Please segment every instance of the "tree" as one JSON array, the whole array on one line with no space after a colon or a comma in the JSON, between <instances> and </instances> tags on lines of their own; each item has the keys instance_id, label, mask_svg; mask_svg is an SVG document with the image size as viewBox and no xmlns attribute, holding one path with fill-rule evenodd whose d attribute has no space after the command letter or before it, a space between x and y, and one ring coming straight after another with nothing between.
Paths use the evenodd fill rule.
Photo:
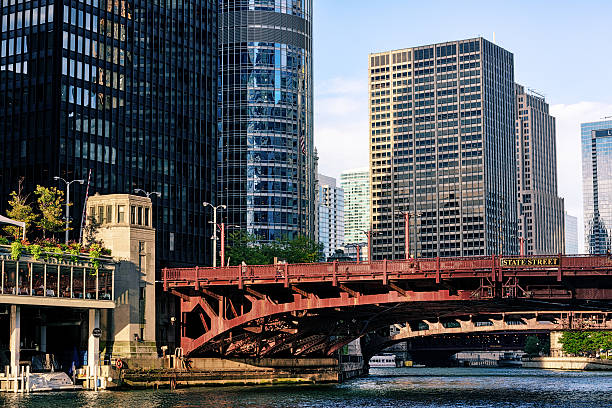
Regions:
<instances>
[{"instance_id":1,"label":"tree","mask_svg":"<svg viewBox=\"0 0 612 408\"><path fill-rule=\"evenodd\" d=\"M321 253L323 249L323 245L305 236L299 236L292 240L281 240L280 245L284 253L282 258L289 263L310 263L319 261L321 257Z\"/></svg>"},{"instance_id":2,"label":"tree","mask_svg":"<svg viewBox=\"0 0 612 408\"><path fill-rule=\"evenodd\" d=\"M238 265L244 262L249 265L263 265L272 264L275 258L290 263L307 263L319 261L322 249L322 245L307 237L300 236L292 240L285 239L281 239L268 243L259 243L256 236L242 231L238 231L231 234L229 238L230 245L227 254L232 265Z\"/></svg>"},{"instance_id":3,"label":"tree","mask_svg":"<svg viewBox=\"0 0 612 408\"><path fill-rule=\"evenodd\" d=\"M591 332L585 331L565 331L559 340L562 345L564 352L571 355L594 355L601 350L608 350L612 349L612 332L608 331L595 331Z\"/></svg>"},{"instance_id":4,"label":"tree","mask_svg":"<svg viewBox=\"0 0 612 408\"><path fill-rule=\"evenodd\" d=\"M266 245L264 249L262 246L257 244L257 240L255 236L241 231L237 231L229 234L229 240L230 244L227 253L229 260L232 265L239 265L243 262L249 265L256 265L271 264L272 262L269 257L269 249Z\"/></svg>"},{"instance_id":5,"label":"tree","mask_svg":"<svg viewBox=\"0 0 612 408\"><path fill-rule=\"evenodd\" d=\"M87 217L87 221L83 229L84 236L84 240L87 245L95 244L102 245L102 241L98 239L97 234L101 225L97 220L96 217L90 215Z\"/></svg>"},{"instance_id":6,"label":"tree","mask_svg":"<svg viewBox=\"0 0 612 408\"><path fill-rule=\"evenodd\" d=\"M18 192L13 191L10 195L11 197L8 202L9 208L7 211L7 216L14 220L24 222L26 223L26 232L33 222L35 222L37 217L28 201L29 196L23 194L23 178L20 178L18 185ZM5 231L13 236L17 240L21 238L22 234L22 229L17 226L5 226Z\"/></svg>"},{"instance_id":7,"label":"tree","mask_svg":"<svg viewBox=\"0 0 612 408\"><path fill-rule=\"evenodd\" d=\"M539 355L540 351L540 344L539 340L537 336L529 336L526 340L524 349L525 353L529 355L530 356L535 356Z\"/></svg>"},{"instance_id":8,"label":"tree","mask_svg":"<svg viewBox=\"0 0 612 408\"><path fill-rule=\"evenodd\" d=\"M43 238L46 238L46 233L48 232L55 233L65 231L64 222L62 218L62 205L64 193L58 189L54 187L49 188L38 185L34 193L37 195L37 202L41 215L40 219L37 223L38 227L43 231Z\"/></svg>"}]
</instances>

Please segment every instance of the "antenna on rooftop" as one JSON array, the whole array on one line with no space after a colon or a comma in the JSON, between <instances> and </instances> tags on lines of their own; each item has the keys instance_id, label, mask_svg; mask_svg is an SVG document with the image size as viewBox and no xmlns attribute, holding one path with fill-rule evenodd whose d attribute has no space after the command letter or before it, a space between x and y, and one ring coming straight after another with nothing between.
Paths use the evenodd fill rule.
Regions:
<instances>
[{"instance_id":1,"label":"antenna on rooftop","mask_svg":"<svg viewBox=\"0 0 612 408\"><path fill-rule=\"evenodd\" d=\"M493 42L495 45L496 41L496 34L494 30L493 35Z\"/></svg>"},{"instance_id":2,"label":"antenna on rooftop","mask_svg":"<svg viewBox=\"0 0 612 408\"><path fill-rule=\"evenodd\" d=\"M545 95L542 94L535 90L531 88L527 88L529 92L535 95L536 96L540 97L541 99L545 99Z\"/></svg>"}]
</instances>

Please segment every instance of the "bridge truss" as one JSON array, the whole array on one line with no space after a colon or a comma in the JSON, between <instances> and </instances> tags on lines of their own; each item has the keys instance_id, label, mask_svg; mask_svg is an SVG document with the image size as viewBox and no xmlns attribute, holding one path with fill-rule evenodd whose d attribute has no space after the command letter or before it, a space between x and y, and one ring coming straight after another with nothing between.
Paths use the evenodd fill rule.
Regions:
<instances>
[{"instance_id":1,"label":"bridge truss","mask_svg":"<svg viewBox=\"0 0 612 408\"><path fill-rule=\"evenodd\" d=\"M500 257L442 258L354 263L287 264L209 268L163 269L164 290L180 298L181 320L181 345L187 355L247 356L252 357L333 355L336 351L353 340L373 332L385 333L392 324L423 320L436 321L464 316L527 311L549 310L554 311L609 310L612 297L612 260L604 256L562 256L542 257Z\"/></svg>"}]
</instances>

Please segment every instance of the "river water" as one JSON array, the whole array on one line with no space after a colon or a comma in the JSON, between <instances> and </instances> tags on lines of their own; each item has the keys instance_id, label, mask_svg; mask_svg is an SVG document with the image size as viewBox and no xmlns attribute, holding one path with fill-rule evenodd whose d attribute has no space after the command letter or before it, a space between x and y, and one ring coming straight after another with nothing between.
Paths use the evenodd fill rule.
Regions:
<instances>
[{"instance_id":1,"label":"river water","mask_svg":"<svg viewBox=\"0 0 612 408\"><path fill-rule=\"evenodd\" d=\"M574 407L612 407L612 373L551 371L518 369L452 368L401 368L397 369L372 369L369 377L357 379L338 385L304 386L281 386L202 388L195 388L172 391L166 390L153 390L121 392L104 391L99 393L89 392L55 393L23 395L6 394L0 395L0 406L13 407L109 407L113 408L186 407L210 407L217 408L250 407L274 408L279 407L315 407L319 408L338 407L419 407L553 407L557 408Z\"/></svg>"}]
</instances>

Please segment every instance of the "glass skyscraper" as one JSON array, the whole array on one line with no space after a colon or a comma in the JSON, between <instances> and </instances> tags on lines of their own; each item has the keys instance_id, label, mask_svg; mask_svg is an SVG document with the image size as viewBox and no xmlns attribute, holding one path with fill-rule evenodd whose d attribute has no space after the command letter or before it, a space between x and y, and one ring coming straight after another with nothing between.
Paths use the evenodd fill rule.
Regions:
<instances>
[{"instance_id":1,"label":"glass skyscraper","mask_svg":"<svg viewBox=\"0 0 612 408\"><path fill-rule=\"evenodd\" d=\"M216 204L227 204L227 222L236 224L263 241L313 234L315 230L315 192L316 180L312 125L312 0L220 0L219 5L219 54L220 60L219 87L218 195Z\"/></svg>"},{"instance_id":2,"label":"glass skyscraper","mask_svg":"<svg viewBox=\"0 0 612 408\"><path fill-rule=\"evenodd\" d=\"M345 238L345 243L362 243L366 240L366 236L363 231L369 230L370 226L370 187L369 168L362 168L343 171L340 177L341 186L344 191L344 200L345 206L344 210Z\"/></svg>"},{"instance_id":3,"label":"glass skyscraper","mask_svg":"<svg viewBox=\"0 0 612 408\"><path fill-rule=\"evenodd\" d=\"M612 120L600 121L581 124L582 158L583 192L585 239L585 247L589 254L602 254L609 253L611 249L612 233Z\"/></svg>"},{"instance_id":4,"label":"glass skyscraper","mask_svg":"<svg viewBox=\"0 0 612 408\"><path fill-rule=\"evenodd\" d=\"M411 253L420 257L518 254L514 95L514 65L512 53L482 38L470 39L371 54L369 58L371 216L373 234L373 259L403 259L405 239L403 213L412 212L410 235Z\"/></svg>"},{"instance_id":5,"label":"glass skyscraper","mask_svg":"<svg viewBox=\"0 0 612 408\"><path fill-rule=\"evenodd\" d=\"M53 0L23 1L3 0L0 12L1 29L0 48L0 171L0 212L5 213L9 191L16 189L19 178L25 177L26 189L31 191L35 184L54 185L54 175L69 179L87 179L91 169L91 193L131 193L136 188L163 193L161 199L153 198L154 226L157 230L157 258L161 266L172 264L205 264L210 262L210 228L202 201L215 202L217 67L217 2L194 0L171 1L151 0ZM73 240L78 236L86 185L73 184L71 189Z\"/></svg>"}]
</instances>

